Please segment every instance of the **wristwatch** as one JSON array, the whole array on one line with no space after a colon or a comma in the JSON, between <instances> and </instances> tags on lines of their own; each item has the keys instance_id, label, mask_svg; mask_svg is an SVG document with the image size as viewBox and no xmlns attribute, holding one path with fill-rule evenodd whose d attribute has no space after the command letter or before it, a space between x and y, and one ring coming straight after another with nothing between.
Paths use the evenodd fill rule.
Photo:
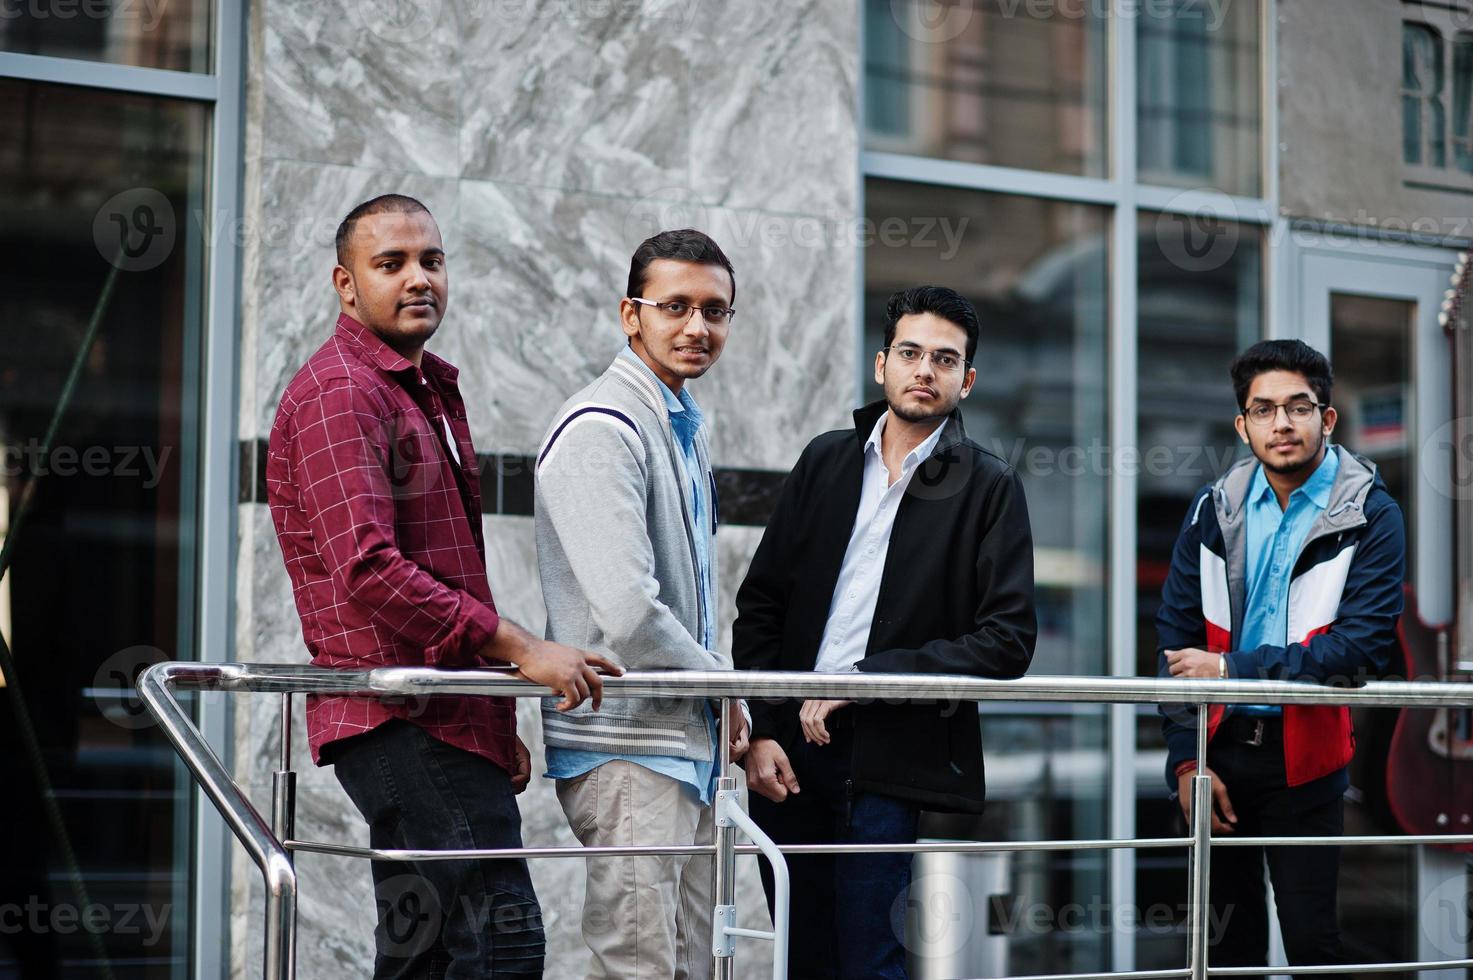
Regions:
<instances>
[{"instance_id":1,"label":"wristwatch","mask_svg":"<svg viewBox=\"0 0 1473 980\"><path fill-rule=\"evenodd\" d=\"M1229 675L1227 667L1226 656L1224 655L1220 655L1219 662L1219 679L1228 679Z\"/></svg>"}]
</instances>

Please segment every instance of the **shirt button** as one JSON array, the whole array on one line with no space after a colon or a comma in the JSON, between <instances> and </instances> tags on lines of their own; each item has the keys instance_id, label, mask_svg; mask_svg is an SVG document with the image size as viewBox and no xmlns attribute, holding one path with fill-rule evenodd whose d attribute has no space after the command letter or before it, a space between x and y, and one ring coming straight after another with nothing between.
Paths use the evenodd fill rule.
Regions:
<instances>
[{"instance_id":1,"label":"shirt button","mask_svg":"<svg viewBox=\"0 0 1473 980\"><path fill-rule=\"evenodd\" d=\"M848 593L848 598L852 599L856 597L856 592L852 591Z\"/></svg>"}]
</instances>

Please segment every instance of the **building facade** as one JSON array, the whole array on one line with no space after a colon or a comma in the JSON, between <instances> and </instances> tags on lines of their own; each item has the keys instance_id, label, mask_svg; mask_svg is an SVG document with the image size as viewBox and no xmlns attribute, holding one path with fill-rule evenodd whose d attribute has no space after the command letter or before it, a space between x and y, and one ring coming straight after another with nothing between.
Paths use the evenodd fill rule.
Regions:
<instances>
[{"instance_id":1,"label":"building facade","mask_svg":"<svg viewBox=\"0 0 1473 980\"><path fill-rule=\"evenodd\" d=\"M0 976L252 977L261 952L260 880L131 695L137 671L162 659L303 663L306 651L263 494L264 443L283 385L332 328L332 231L354 203L390 191L418 196L438 218L449 251L450 307L432 349L459 365L481 463L490 580L502 612L539 629L529 460L556 405L605 366L622 340L614 317L633 246L661 227L696 226L714 235L736 264L739 311L722 361L693 390L711 418L723 505L720 545L723 643L728 642L733 598L781 479L807 441L879 393L869 377L889 292L923 280L953 286L977 303L984 327L967 429L1020 471L1033 513L1041 627L1035 674L1154 675L1158 592L1187 500L1237 457L1227 361L1260 337L1303 337L1335 361L1341 442L1375 459L1409 518L1409 589L1425 622L1453 619L1452 373L1437 310L1458 250L1473 240L1473 4L1454 0L827 0L792 5L678 0L0 0L0 234L7 246L0 390L6 571L0 585L6 784L20 802L4 844ZM987 975L1168 968L1184 963L1185 866L1181 852L1029 852L920 869L916 954L959 957ZM984 710L991 808L967 833L997 839L1173 835L1179 827L1154 711L1127 706L991 704ZM1341 918L1357 961L1462 957L1467 928L1422 911L1464 888L1461 861L1430 849L1364 848L1345 851ZM298 961L302 977L365 975L371 963L372 885L362 862L304 854ZM205 696L195 700L199 724L263 807L280 749L277 698ZM1397 833L1385 779L1397 712L1362 712L1347 832ZM549 930L550 976L578 970L582 868L570 860L533 863ZM299 758L298 837L363 843L367 833L330 773ZM546 780L521 797L528 843L572 842ZM746 860L738 892L751 925L766 921L754 870ZM969 883L963 907L925 900L960 875ZM743 976L756 976L765 950L742 944ZM539 759L536 717L523 705L524 733Z\"/></svg>"}]
</instances>

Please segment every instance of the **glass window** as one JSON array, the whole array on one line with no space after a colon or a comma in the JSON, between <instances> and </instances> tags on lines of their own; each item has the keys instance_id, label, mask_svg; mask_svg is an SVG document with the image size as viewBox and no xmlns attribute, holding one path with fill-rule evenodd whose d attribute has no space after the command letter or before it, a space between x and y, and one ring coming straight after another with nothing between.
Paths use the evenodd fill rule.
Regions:
<instances>
[{"instance_id":1,"label":"glass window","mask_svg":"<svg viewBox=\"0 0 1473 980\"><path fill-rule=\"evenodd\" d=\"M210 72L210 35L213 12L211 0L11 0L0 5L0 51L61 57L123 65L193 72Z\"/></svg>"},{"instance_id":2,"label":"glass window","mask_svg":"<svg viewBox=\"0 0 1473 980\"><path fill-rule=\"evenodd\" d=\"M1245 453L1233 427L1236 405L1227 369L1235 355L1262 337L1262 252L1259 229L1202 217L1142 212L1137 221L1138 290L1137 513L1137 673L1156 675L1156 614L1177 535L1193 496ZM1137 900L1143 915L1136 937L1137 969L1177 969L1186 959L1185 917L1186 851L1147 850L1136 853ZM1179 836L1186 833L1177 801L1169 798L1165 775L1166 752L1158 713L1152 706L1137 707L1137 837Z\"/></svg>"},{"instance_id":3,"label":"glass window","mask_svg":"<svg viewBox=\"0 0 1473 980\"><path fill-rule=\"evenodd\" d=\"M4 835L0 835L0 906L36 907L42 927L0 931L0 975L89 977L184 978L188 967L190 779L135 697L133 681L148 662L194 657L194 468L204 252L199 228L207 153L209 107L139 96L0 79L0 245L7 287L0 291L0 434L6 514L0 523L17 535L0 608L61 820L49 817L19 734L15 685L0 689L0 783L8 794ZM69 850L96 916L129 917L130 928L92 929L50 927L79 911ZM40 454L42 439L75 369L76 379L49 458Z\"/></svg>"},{"instance_id":4,"label":"glass window","mask_svg":"<svg viewBox=\"0 0 1473 980\"><path fill-rule=\"evenodd\" d=\"M865 0L865 43L866 147L872 149L971 162L1089 176L1103 176L1106 171L1106 93L1105 24L1097 4L1004 5L975 3L937 4L889 0Z\"/></svg>"},{"instance_id":5,"label":"glass window","mask_svg":"<svg viewBox=\"0 0 1473 980\"><path fill-rule=\"evenodd\" d=\"M1403 161L1411 165L1445 166L1446 158L1446 123L1443 96L1444 76L1442 39L1435 30L1425 25L1408 23L1403 25L1402 61Z\"/></svg>"},{"instance_id":6,"label":"glass window","mask_svg":"<svg viewBox=\"0 0 1473 980\"><path fill-rule=\"evenodd\" d=\"M1171 0L1170 5L1144 5L1138 19L1138 178L1145 183L1194 188L1209 187L1237 195L1258 196L1261 192L1259 2L1239 2L1213 7L1191 0Z\"/></svg>"},{"instance_id":7,"label":"glass window","mask_svg":"<svg viewBox=\"0 0 1473 980\"><path fill-rule=\"evenodd\" d=\"M876 179L866 182L864 349L868 365L883 343L884 306L892 291L931 282L956 289L976 304L982 324L976 386L962 406L968 436L1013 463L1024 481L1034 533L1040 634L1032 674L1106 674L1105 572L1107 463L1102 459L1106 432L1107 210L1089 205ZM991 839L1089 838L1106 834L1106 743L1103 705L998 705L983 708L990 806L981 824L964 831ZM1091 971L1107 968L1109 933L1033 916L1035 909L1059 911L1107 894L1105 860L1098 855L1051 852L1011 856L996 866L997 901L984 912L1005 935L1002 945L980 941L967 949L990 958L970 971L1006 964L1001 973L967 972L962 975ZM865 400L883 397L866 366Z\"/></svg>"}]
</instances>

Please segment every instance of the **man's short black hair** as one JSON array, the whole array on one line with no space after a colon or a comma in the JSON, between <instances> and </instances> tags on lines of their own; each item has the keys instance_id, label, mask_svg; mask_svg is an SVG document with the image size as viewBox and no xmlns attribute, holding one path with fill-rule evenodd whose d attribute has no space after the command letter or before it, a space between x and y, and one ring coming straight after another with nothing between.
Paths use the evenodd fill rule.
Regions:
<instances>
[{"instance_id":1,"label":"man's short black hair","mask_svg":"<svg viewBox=\"0 0 1473 980\"><path fill-rule=\"evenodd\" d=\"M656 260L663 259L718 265L726 270L731 279L732 287L731 303L735 301L735 275L732 265L722 250L708 235L693 228L663 231L647 239L638 246L632 257L626 291L626 298L642 297L647 280L647 267Z\"/></svg>"},{"instance_id":2,"label":"man's short black hair","mask_svg":"<svg viewBox=\"0 0 1473 980\"><path fill-rule=\"evenodd\" d=\"M1320 404L1330 406L1333 383L1333 373L1329 360L1322 354L1300 340L1266 340L1255 344L1236 357L1229 368L1238 409L1245 409L1248 393L1255 378L1262 374L1274 371L1286 371L1303 375Z\"/></svg>"},{"instance_id":3,"label":"man's short black hair","mask_svg":"<svg viewBox=\"0 0 1473 980\"><path fill-rule=\"evenodd\" d=\"M348 244L357 222L361 218L382 213L421 213L430 214L429 209L417 199L402 194L385 194L359 204L352 209L341 221L336 231L335 240L337 261L339 265L347 266Z\"/></svg>"},{"instance_id":4,"label":"man's short black hair","mask_svg":"<svg viewBox=\"0 0 1473 980\"><path fill-rule=\"evenodd\" d=\"M974 305L956 291L944 286L922 285L894 292L887 302L884 341L886 347L892 346L898 322L903 316L930 313L946 320L963 329L966 335L965 359L970 363L974 360L980 333L980 323Z\"/></svg>"}]
</instances>

